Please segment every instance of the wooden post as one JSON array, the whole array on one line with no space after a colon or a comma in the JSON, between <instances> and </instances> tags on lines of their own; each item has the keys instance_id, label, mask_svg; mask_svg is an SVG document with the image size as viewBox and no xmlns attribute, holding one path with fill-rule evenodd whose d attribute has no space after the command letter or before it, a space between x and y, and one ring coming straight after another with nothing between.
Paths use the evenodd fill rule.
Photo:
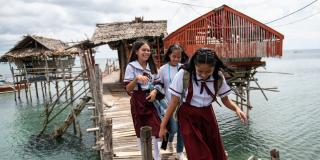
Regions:
<instances>
[{"instance_id":1,"label":"wooden post","mask_svg":"<svg viewBox=\"0 0 320 160\"><path fill-rule=\"evenodd\" d=\"M24 63L23 67L24 65L24 83L25 87L24 91L25 90L26 99L28 102L28 91L27 86L28 88L27 83L27 73L26 68Z\"/></svg>"},{"instance_id":2,"label":"wooden post","mask_svg":"<svg viewBox=\"0 0 320 160\"><path fill-rule=\"evenodd\" d=\"M43 101L45 101L46 97L45 99L44 88L44 84L43 83L45 82L41 81L40 81L42 93L43 98L42 96Z\"/></svg>"},{"instance_id":3,"label":"wooden post","mask_svg":"<svg viewBox=\"0 0 320 160\"><path fill-rule=\"evenodd\" d=\"M107 118L106 117L105 122L103 126L104 142L104 147L103 154L104 159L109 160L113 160L113 149L112 132L112 120L111 118Z\"/></svg>"},{"instance_id":4,"label":"wooden post","mask_svg":"<svg viewBox=\"0 0 320 160\"><path fill-rule=\"evenodd\" d=\"M101 119L103 115L103 111L102 94L103 94L102 91L102 78L101 71L98 64L96 64L95 67L95 82L96 86L94 87L96 87L97 99L96 107L97 107L99 113L100 121L104 120L102 119Z\"/></svg>"},{"instance_id":5,"label":"wooden post","mask_svg":"<svg viewBox=\"0 0 320 160\"><path fill-rule=\"evenodd\" d=\"M32 103L32 99L31 88L31 84L28 79L28 76L27 78L27 87L26 85L27 89L26 87L27 90L28 88L29 96Z\"/></svg>"},{"instance_id":6,"label":"wooden post","mask_svg":"<svg viewBox=\"0 0 320 160\"><path fill-rule=\"evenodd\" d=\"M97 67L95 68L96 67L92 65L92 60L90 55L88 54L92 54L92 50L90 48L89 53L85 54L83 54L85 63L87 68L86 70L87 72L88 79L89 85L95 106L95 115L99 116L99 122L103 121L104 120L100 118L103 117L103 111L99 104L99 99L98 94L99 96L97 89L97 85L99 85L97 79L98 76L96 76L100 74L96 73L96 69L97 68L99 68L98 64ZM95 132L96 134L96 141L98 140L100 136L100 132ZM95 126L99 126L101 125L97 123L97 120ZM102 100L101 103L102 105ZM99 71L98 69L97 71ZM102 95L101 96L102 98Z\"/></svg>"},{"instance_id":7,"label":"wooden post","mask_svg":"<svg viewBox=\"0 0 320 160\"><path fill-rule=\"evenodd\" d=\"M66 83L65 74L65 68L63 68L63 77L64 87L67 87ZM65 93L65 99L68 100L68 96L67 95L68 92L67 91L63 93Z\"/></svg>"},{"instance_id":8,"label":"wooden post","mask_svg":"<svg viewBox=\"0 0 320 160\"><path fill-rule=\"evenodd\" d=\"M102 95L103 94L102 89L102 78L101 71L98 64L95 64L94 68L95 72L94 78L95 86L92 86L95 88L96 96L95 106L98 112L99 119L98 122L98 126L100 126L104 123L102 123L104 120L103 108ZM99 135L99 131L97 135L98 137Z\"/></svg>"},{"instance_id":9,"label":"wooden post","mask_svg":"<svg viewBox=\"0 0 320 160\"><path fill-rule=\"evenodd\" d=\"M56 79L56 87L55 85L56 91L56 96L59 97L59 82L57 78Z\"/></svg>"},{"instance_id":10,"label":"wooden post","mask_svg":"<svg viewBox=\"0 0 320 160\"><path fill-rule=\"evenodd\" d=\"M279 151L276 149L272 149L270 152L271 160L280 160Z\"/></svg>"},{"instance_id":11,"label":"wooden post","mask_svg":"<svg viewBox=\"0 0 320 160\"><path fill-rule=\"evenodd\" d=\"M73 100L73 95L74 97L73 93L74 95L73 85L73 81L71 80L69 80L70 90L70 96L72 102Z\"/></svg>"},{"instance_id":12,"label":"wooden post","mask_svg":"<svg viewBox=\"0 0 320 160\"><path fill-rule=\"evenodd\" d=\"M37 82L37 78L36 80L35 76L33 76L35 80L34 83L36 92L36 96L39 101L38 89Z\"/></svg>"},{"instance_id":13,"label":"wooden post","mask_svg":"<svg viewBox=\"0 0 320 160\"><path fill-rule=\"evenodd\" d=\"M15 101L17 101L16 94L16 90L17 86L16 88L17 84L15 82L14 71L12 65L11 67L11 63L9 63L10 68L12 75L13 81L14 93Z\"/></svg>"},{"instance_id":14,"label":"wooden post","mask_svg":"<svg viewBox=\"0 0 320 160\"><path fill-rule=\"evenodd\" d=\"M145 127L141 127L140 130L141 146L141 150L142 160L152 160L152 145L151 140L152 128L149 126L143 126Z\"/></svg>"},{"instance_id":15,"label":"wooden post","mask_svg":"<svg viewBox=\"0 0 320 160\"><path fill-rule=\"evenodd\" d=\"M85 78L88 78L88 75L85 73L84 72L82 78L84 89L86 88L86 83L87 79ZM80 56L81 67L82 71L86 70L85 63L83 59L83 56Z\"/></svg>"},{"instance_id":16,"label":"wooden post","mask_svg":"<svg viewBox=\"0 0 320 160\"><path fill-rule=\"evenodd\" d=\"M46 89L47 83L46 85L47 81L44 81L43 88L44 86L45 98L46 102L48 98L47 94L48 96L47 91L47 87Z\"/></svg>"},{"instance_id":17,"label":"wooden post","mask_svg":"<svg viewBox=\"0 0 320 160\"><path fill-rule=\"evenodd\" d=\"M18 76L14 77L16 78L16 80L18 87L18 99L20 100L21 99L20 94L21 85L20 84L19 77Z\"/></svg>"},{"instance_id":18,"label":"wooden post","mask_svg":"<svg viewBox=\"0 0 320 160\"><path fill-rule=\"evenodd\" d=\"M246 90L247 94L247 107L246 107L247 109L247 113L245 114L247 114L247 118L249 118L249 110L251 109L250 94L250 80L251 74L249 74L249 77L247 79L247 86Z\"/></svg>"},{"instance_id":19,"label":"wooden post","mask_svg":"<svg viewBox=\"0 0 320 160\"><path fill-rule=\"evenodd\" d=\"M240 93L241 97L244 97L244 90L242 85L240 86L241 90L240 88L241 94ZM241 109L243 112L243 98L241 98L240 103Z\"/></svg>"},{"instance_id":20,"label":"wooden post","mask_svg":"<svg viewBox=\"0 0 320 160\"><path fill-rule=\"evenodd\" d=\"M52 80L49 80L48 83L48 89L50 100L51 103L52 101L52 97L51 90L51 86L50 81Z\"/></svg>"}]
</instances>

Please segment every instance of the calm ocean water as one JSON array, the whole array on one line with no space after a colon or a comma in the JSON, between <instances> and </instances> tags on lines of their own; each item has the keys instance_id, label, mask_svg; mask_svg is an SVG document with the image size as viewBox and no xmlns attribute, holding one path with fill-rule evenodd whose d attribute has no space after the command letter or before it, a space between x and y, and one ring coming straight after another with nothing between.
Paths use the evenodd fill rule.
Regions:
<instances>
[{"instance_id":1,"label":"calm ocean water","mask_svg":"<svg viewBox=\"0 0 320 160\"><path fill-rule=\"evenodd\" d=\"M266 87L277 87L281 92L266 92L270 101L266 101L260 91L251 91L252 96L251 100L254 108L251 110L249 124L244 126L238 120L231 111L225 108L215 107L217 117L225 145L231 160L244 160L252 155L256 155L264 159L268 159L270 149L275 148L279 150L281 159L297 159L316 160L320 159L320 117L320 88L319 84L320 74L320 51L303 51L295 53L285 53L281 59L264 59L267 63L266 70L260 67L259 71L286 72L294 75L267 73L257 73L257 77L261 86ZM0 94L0 128L1 132L0 137L0 159L97 159L97 153L90 149L94 139L92 134L86 133L85 129L91 126L91 121L87 120L91 114L88 110L84 110L81 114L80 119L80 123L83 135L83 139L81 140L74 136L71 128L61 141L50 141L45 138L37 140L33 137L41 130L42 124L42 117L39 117L43 110L42 103L36 103L34 97L33 104L27 104L23 93L22 96L22 102L15 103L14 98L14 94ZM10 78L10 76L7 64L0 64L1 73ZM61 116L57 120L63 121L66 116ZM101 64L105 64L103 59L96 61Z\"/></svg>"}]
</instances>

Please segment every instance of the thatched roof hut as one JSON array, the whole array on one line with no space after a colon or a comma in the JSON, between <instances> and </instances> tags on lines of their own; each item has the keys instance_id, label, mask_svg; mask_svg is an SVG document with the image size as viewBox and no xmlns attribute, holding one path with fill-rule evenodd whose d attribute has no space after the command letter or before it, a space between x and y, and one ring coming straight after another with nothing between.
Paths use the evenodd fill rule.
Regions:
<instances>
[{"instance_id":1,"label":"thatched roof hut","mask_svg":"<svg viewBox=\"0 0 320 160\"><path fill-rule=\"evenodd\" d=\"M117 22L113 23L97 24L96 27L97 27L93 35L91 40L95 46L103 45L104 44L108 44L110 48L114 50L118 50L119 63L121 73L120 78L122 81L125 68L128 60L130 56L131 46L134 41L139 38L143 38L149 41L151 45L153 54L154 57L158 56L157 59L161 59L160 55L162 51L163 45L162 41L163 37L167 35L167 20L149 21L144 21L143 18L138 18L136 17L134 21L128 22ZM160 64L160 62L157 63Z\"/></svg>"},{"instance_id":2,"label":"thatched roof hut","mask_svg":"<svg viewBox=\"0 0 320 160\"><path fill-rule=\"evenodd\" d=\"M59 40L55 39L31 35L26 35L28 36L24 36L22 40L18 42L15 46L2 56L0 58L0 62L14 62L18 68L22 68L26 66L32 68L40 67L44 68L43 64L45 59L48 60L49 67L65 67L73 64L73 61L69 64L66 63L59 60L59 57L68 57L74 61L74 55L79 54L79 50L73 48L71 49L67 49L69 46L65 43ZM67 60L68 63L71 61ZM60 65L63 63L65 65Z\"/></svg>"},{"instance_id":3,"label":"thatched roof hut","mask_svg":"<svg viewBox=\"0 0 320 160\"><path fill-rule=\"evenodd\" d=\"M165 20L153 21L145 21L144 22L142 18L135 18L135 20L130 22L118 22L112 23L98 24L96 25L97 27L91 39L96 45L107 44L113 49L117 49L116 47L118 41L135 39L140 38L146 38L158 37L162 36L162 37L167 34L167 21Z\"/></svg>"},{"instance_id":4,"label":"thatched roof hut","mask_svg":"<svg viewBox=\"0 0 320 160\"><path fill-rule=\"evenodd\" d=\"M49 57L54 56L67 56L75 54L78 54L78 52L74 50L65 50L68 46L67 44L59 40L44 37L27 35L20 41L11 49L0 58L2 60L6 60L4 59L10 60L29 57L35 57L44 55Z\"/></svg>"}]
</instances>

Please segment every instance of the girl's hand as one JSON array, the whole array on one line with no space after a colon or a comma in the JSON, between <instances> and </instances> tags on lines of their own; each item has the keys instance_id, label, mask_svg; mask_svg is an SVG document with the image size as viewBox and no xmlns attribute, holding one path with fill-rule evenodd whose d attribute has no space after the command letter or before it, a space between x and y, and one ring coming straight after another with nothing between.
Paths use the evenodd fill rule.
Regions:
<instances>
[{"instance_id":1,"label":"girl's hand","mask_svg":"<svg viewBox=\"0 0 320 160\"><path fill-rule=\"evenodd\" d=\"M239 118L242 123L247 123L247 116L245 112L244 114L243 110L242 112L240 108L237 108L236 110L236 114Z\"/></svg>"},{"instance_id":2,"label":"girl's hand","mask_svg":"<svg viewBox=\"0 0 320 160\"><path fill-rule=\"evenodd\" d=\"M159 138L166 140L166 133L168 132L166 128L164 127L160 127L159 136Z\"/></svg>"},{"instance_id":3,"label":"girl's hand","mask_svg":"<svg viewBox=\"0 0 320 160\"><path fill-rule=\"evenodd\" d=\"M139 75L135 78L135 79L140 82L144 84L147 84L149 82L149 78L147 76Z\"/></svg>"},{"instance_id":4,"label":"girl's hand","mask_svg":"<svg viewBox=\"0 0 320 160\"><path fill-rule=\"evenodd\" d=\"M155 89L151 91L149 95L149 96L146 97L146 98L149 102L153 102L154 101L156 97L157 91L156 89Z\"/></svg>"}]
</instances>

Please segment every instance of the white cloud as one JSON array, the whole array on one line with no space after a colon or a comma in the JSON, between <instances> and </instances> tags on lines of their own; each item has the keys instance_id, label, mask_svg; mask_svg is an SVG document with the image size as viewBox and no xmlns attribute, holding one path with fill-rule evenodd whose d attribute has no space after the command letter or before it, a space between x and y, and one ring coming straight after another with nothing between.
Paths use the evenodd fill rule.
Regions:
<instances>
[{"instance_id":1,"label":"white cloud","mask_svg":"<svg viewBox=\"0 0 320 160\"><path fill-rule=\"evenodd\" d=\"M76 41L85 39L93 34L96 23L107 23L121 21L131 21L136 16L142 16L147 20L168 20L168 31L169 33L181 27L185 24L205 13L212 10L208 8L194 7L166 2L161 0L95 0L91 1L83 0L22 0L8 1L0 0L1 5L0 8L0 51L6 51L10 48L20 39L22 35L31 34L35 34L60 39L66 41ZM261 22L267 22L273 20L289 13L311 2L312 1L286 0L281 1L271 0L248 0L244 1L232 0L222 0L218 1L208 0L177 0L177 1L212 7L212 9L225 4ZM316 2L311 6L298 13L288 17L282 20L268 25L285 35L285 49L298 48L319 48L318 44L320 40L319 30L320 24L320 14L302 22L286 26L276 27L280 25L289 23L320 11L320 2Z\"/></svg>"}]
</instances>

